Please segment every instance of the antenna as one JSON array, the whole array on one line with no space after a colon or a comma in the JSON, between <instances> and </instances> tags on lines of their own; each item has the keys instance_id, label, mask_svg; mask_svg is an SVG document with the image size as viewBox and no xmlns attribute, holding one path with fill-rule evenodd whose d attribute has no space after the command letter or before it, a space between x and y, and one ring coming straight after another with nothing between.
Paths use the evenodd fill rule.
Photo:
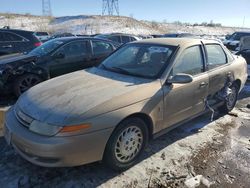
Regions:
<instances>
[{"instance_id":1,"label":"antenna","mask_svg":"<svg viewBox=\"0 0 250 188\"><path fill-rule=\"evenodd\" d=\"M43 16L52 16L52 13L50 0L42 0L42 6Z\"/></svg>"},{"instance_id":2,"label":"antenna","mask_svg":"<svg viewBox=\"0 0 250 188\"><path fill-rule=\"evenodd\" d=\"M115 15L115 14L119 16L119 1L117 0L103 0L102 15Z\"/></svg>"}]
</instances>

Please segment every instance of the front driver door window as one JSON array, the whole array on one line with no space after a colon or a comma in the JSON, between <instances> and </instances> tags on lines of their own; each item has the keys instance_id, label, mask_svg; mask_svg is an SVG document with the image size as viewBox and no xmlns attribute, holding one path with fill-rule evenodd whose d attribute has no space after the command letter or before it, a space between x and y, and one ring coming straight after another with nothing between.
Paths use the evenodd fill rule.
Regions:
<instances>
[{"instance_id":1,"label":"front driver door window","mask_svg":"<svg viewBox=\"0 0 250 188\"><path fill-rule=\"evenodd\" d=\"M75 71L83 69L89 67L88 56L89 52L88 51L87 41L74 41L67 44L66 44L57 50L54 54L54 58L52 63L51 64L51 75L56 76Z\"/></svg>"},{"instance_id":2,"label":"front driver door window","mask_svg":"<svg viewBox=\"0 0 250 188\"><path fill-rule=\"evenodd\" d=\"M204 63L202 50L200 45L196 45L198 46L193 46L186 49L178 56L175 62L169 77L173 76L179 73L189 74L193 76L193 80L191 83L181 84L170 84L166 83L163 87L164 93L164 104L165 108L164 115L165 128L175 124L197 114L204 110L205 106L205 100L207 96L208 82L208 76L206 72L204 72Z\"/></svg>"}]
</instances>

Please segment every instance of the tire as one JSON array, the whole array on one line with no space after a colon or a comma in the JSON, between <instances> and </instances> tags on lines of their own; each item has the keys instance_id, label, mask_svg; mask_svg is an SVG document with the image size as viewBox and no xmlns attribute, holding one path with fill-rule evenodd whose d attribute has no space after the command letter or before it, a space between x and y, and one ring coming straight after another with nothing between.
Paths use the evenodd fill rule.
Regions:
<instances>
[{"instance_id":1,"label":"tire","mask_svg":"<svg viewBox=\"0 0 250 188\"><path fill-rule=\"evenodd\" d=\"M239 86L235 83L233 83L231 87L230 85L231 92L233 93L229 94L227 102L226 100L225 103L220 107L218 109L220 113L227 113L231 111L235 106L238 98Z\"/></svg>"},{"instance_id":2,"label":"tire","mask_svg":"<svg viewBox=\"0 0 250 188\"><path fill-rule=\"evenodd\" d=\"M103 159L104 163L110 168L116 171L122 171L127 169L134 165L138 160L140 156L148 142L149 135L148 134L148 129L146 123L142 119L138 118L128 118L119 124L118 126L112 134L106 146Z\"/></svg>"},{"instance_id":3,"label":"tire","mask_svg":"<svg viewBox=\"0 0 250 188\"><path fill-rule=\"evenodd\" d=\"M18 97L23 93L35 85L36 85L42 81L42 79L38 76L34 74L25 74L21 76L16 79L14 83L14 94Z\"/></svg>"}]
</instances>

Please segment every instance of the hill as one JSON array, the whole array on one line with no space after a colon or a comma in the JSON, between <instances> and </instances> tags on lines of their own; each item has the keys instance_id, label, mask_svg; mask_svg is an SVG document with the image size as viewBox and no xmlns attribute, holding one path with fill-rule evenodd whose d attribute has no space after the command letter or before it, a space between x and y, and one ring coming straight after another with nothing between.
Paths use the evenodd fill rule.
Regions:
<instances>
[{"instance_id":1,"label":"hill","mask_svg":"<svg viewBox=\"0 0 250 188\"><path fill-rule=\"evenodd\" d=\"M74 16L56 17L48 17L36 16L27 14L23 15L17 14L0 14L0 28L4 26L10 26L11 28L28 30L39 31L48 31L52 33L70 32L74 34L88 34L105 33L118 32L136 34L158 34L176 32L187 32L200 35L223 35L232 33L238 30L250 30L245 28L223 27L196 26L187 25L183 24L165 23L161 23L150 21L140 21L133 18L121 16L107 16L91 15L93 16L85 15Z\"/></svg>"}]
</instances>

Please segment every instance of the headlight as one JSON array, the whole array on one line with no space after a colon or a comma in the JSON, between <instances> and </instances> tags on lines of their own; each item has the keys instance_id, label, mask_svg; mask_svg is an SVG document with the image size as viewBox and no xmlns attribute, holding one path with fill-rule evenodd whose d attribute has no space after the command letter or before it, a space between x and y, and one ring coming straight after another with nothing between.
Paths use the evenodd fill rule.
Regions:
<instances>
[{"instance_id":1,"label":"headlight","mask_svg":"<svg viewBox=\"0 0 250 188\"><path fill-rule=\"evenodd\" d=\"M60 136L64 136L75 135L81 133L81 131L83 131L91 127L91 124L70 125L68 126L60 126L52 125L45 123L40 122L36 120L35 120L30 124L29 129L29 130L35 133L46 136L56 136L54 135Z\"/></svg>"},{"instance_id":2,"label":"headlight","mask_svg":"<svg viewBox=\"0 0 250 188\"><path fill-rule=\"evenodd\" d=\"M29 130L38 134L46 136L53 136L57 134L62 128L63 127L52 125L50 125L46 123L40 122L36 120L35 120L30 124L29 129Z\"/></svg>"}]
</instances>

